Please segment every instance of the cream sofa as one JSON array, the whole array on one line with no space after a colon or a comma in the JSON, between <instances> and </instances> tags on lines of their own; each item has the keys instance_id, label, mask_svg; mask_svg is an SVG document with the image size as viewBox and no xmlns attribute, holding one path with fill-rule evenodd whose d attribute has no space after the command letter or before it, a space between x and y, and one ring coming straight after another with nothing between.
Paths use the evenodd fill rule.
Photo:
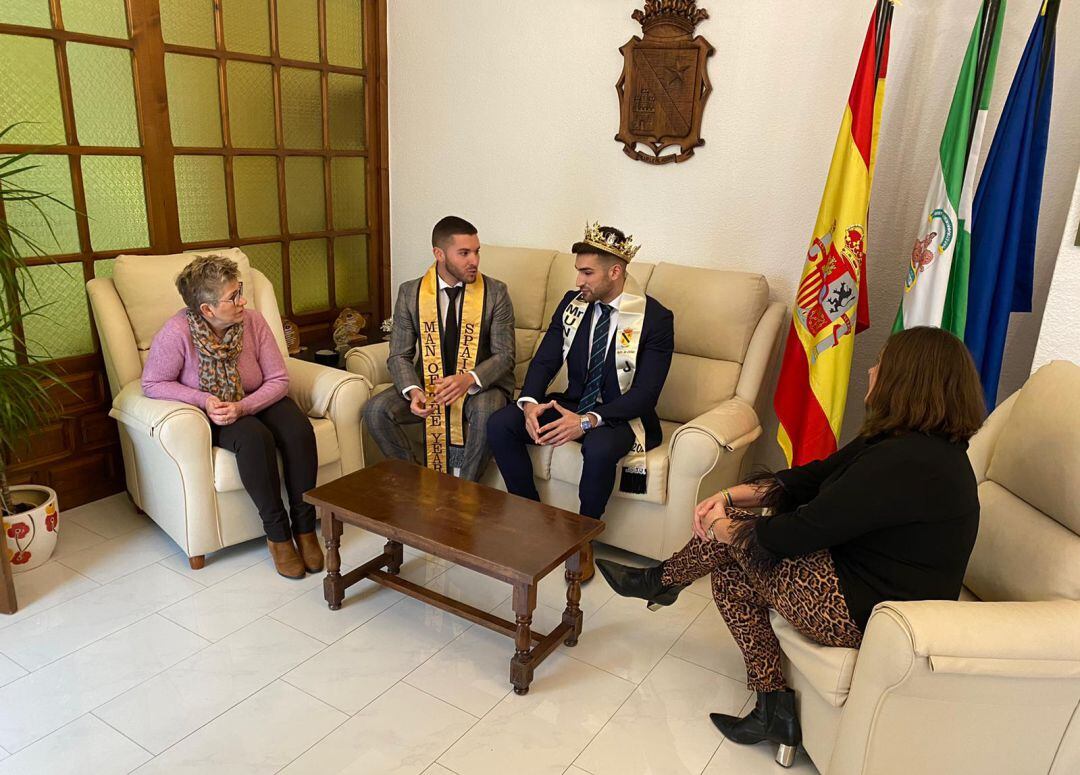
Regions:
<instances>
[{"instance_id":1,"label":"cream sofa","mask_svg":"<svg viewBox=\"0 0 1080 775\"><path fill-rule=\"evenodd\" d=\"M774 612L773 621L785 655L785 672L797 695L806 750L823 775L1062 775L1080 773L1080 412L1080 365L1055 361L1036 372L1024 387L999 406L970 445L969 455L978 478L981 507L980 528L960 601L890 602L875 607L860 650L827 648L806 640Z\"/></svg>"},{"instance_id":2,"label":"cream sofa","mask_svg":"<svg viewBox=\"0 0 1080 775\"><path fill-rule=\"evenodd\" d=\"M153 337L165 321L184 305L173 283L180 270L194 257L191 253L165 256L121 256L116 260L113 279L92 279L87 286L113 398L111 416L118 421L128 492L137 506L144 511L186 552L194 569L202 567L205 554L263 535L261 519L240 480L233 453L211 446L209 421L203 411L185 403L149 399L142 394L140 377ZM370 391L365 380L334 369L286 357L290 382L289 395L307 414L315 430L319 463L318 482L329 481L362 467L359 418ZM273 286L264 275L251 267L245 255L239 249L213 250L238 262L248 305L265 316L283 353L287 353Z\"/></svg>"},{"instance_id":3,"label":"cream sofa","mask_svg":"<svg viewBox=\"0 0 1080 775\"><path fill-rule=\"evenodd\" d=\"M692 509L698 499L736 481L748 446L762 433L755 405L785 316L785 305L769 301L769 287L761 275L664 264L633 263L629 271L647 292L674 312L676 354L657 408L664 432L664 444L648 452L649 490L640 496L615 491L606 513L604 542L651 558L666 558L689 540ZM549 250L484 246L480 270L507 283L515 309L517 361L515 372L518 387L560 300L575 284L574 255ZM538 489L544 502L576 512L582 460L577 443L557 448L531 448ZM391 387L386 365L388 343L352 349L346 356L346 369L370 380L375 392ZM363 441L367 465L382 457L366 432ZM494 462L484 477L485 484L504 487ZM554 385L565 385L565 369Z\"/></svg>"}]
</instances>

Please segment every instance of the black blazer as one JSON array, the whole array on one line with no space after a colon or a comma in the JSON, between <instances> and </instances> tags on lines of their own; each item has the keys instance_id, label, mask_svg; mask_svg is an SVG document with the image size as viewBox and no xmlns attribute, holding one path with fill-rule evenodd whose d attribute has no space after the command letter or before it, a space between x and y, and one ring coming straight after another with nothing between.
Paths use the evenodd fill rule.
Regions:
<instances>
[{"instance_id":1,"label":"black blazer","mask_svg":"<svg viewBox=\"0 0 1080 775\"><path fill-rule=\"evenodd\" d=\"M646 447L652 449L662 442L662 433L656 406L670 367L674 346L673 313L652 297L646 296L646 309L633 384L625 394L620 394L615 359L615 346L609 346L601 395L602 401L596 410L606 424L619 424L638 418L642 419L646 434ZM558 305L539 348L531 362L520 395L543 402L548 387L562 366L562 318L567 305L578 295L578 291L569 291ZM597 305L589 304L566 359L569 379L567 391L550 396L569 408L576 409L583 393L587 374L591 326Z\"/></svg>"}]
</instances>

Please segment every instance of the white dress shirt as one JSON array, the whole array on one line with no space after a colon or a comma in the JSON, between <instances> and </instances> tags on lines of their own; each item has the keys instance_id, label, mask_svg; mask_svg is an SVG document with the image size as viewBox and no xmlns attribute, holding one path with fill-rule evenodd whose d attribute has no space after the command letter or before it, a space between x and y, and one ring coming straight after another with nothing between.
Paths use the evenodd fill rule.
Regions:
<instances>
[{"instance_id":1,"label":"white dress shirt","mask_svg":"<svg viewBox=\"0 0 1080 775\"><path fill-rule=\"evenodd\" d=\"M445 328L449 306L449 295L444 292L446 288L457 287L464 288L465 284L461 281L452 286L444 281L441 276L437 275L438 287L437 295L441 319ZM475 384L468 389L468 395L474 395L482 390L482 384L474 370L467 372L473 377ZM456 311L458 318L460 332L461 326L461 312L463 308L464 291L458 295ZM421 389L419 385L413 384L401 391L405 399L410 400L410 391L414 389Z\"/></svg>"},{"instance_id":2,"label":"white dress shirt","mask_svg":"<svg viewBox=\"0 0 1080 775\"><path fill-rule=\"evenodd\" d=\"M624 294L620 294L607 304L612 310L609 319L609 326L607 344L605 351L605 361L619 326L619 311ZM599 317L594 311L590 325L589 338L589 349L591 355L591 345ZM530 397L522 396L517 403L519 407L523 409L523 403L538 403L537 399ZM597 411L591 411L587 413L595 417L594 427L602 424L602 417ZM602 396L597 398L599 405L603 403Z\"/></svg>"}]
</instances>

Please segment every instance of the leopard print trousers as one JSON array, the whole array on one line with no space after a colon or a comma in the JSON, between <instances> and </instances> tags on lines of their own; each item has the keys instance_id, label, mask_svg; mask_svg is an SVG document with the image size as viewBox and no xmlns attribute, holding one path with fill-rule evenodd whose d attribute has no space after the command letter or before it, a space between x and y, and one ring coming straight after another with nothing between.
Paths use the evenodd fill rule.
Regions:
<instances>
[{"instance_id":1,"label":"leopard print trousers","mask_svg":"<svg viewBox=\"0 0 1080 775\"><path fill-rule=\"evenodd\" d=\"M662 583L684 585L710 573L714 600L744 658L750 691L768 692L787 689L781 667L781 649L769 620L769 608L774 609L806 637L823 645L856 648L861 644L862 633L851 617L844 598L830 553L826 549L796 558L784 559L768 569L751 562L747 552L738 547L716 541L703 541L695 536L685 547L663 563ZM755 514L729 508L728 514L736 519L754 519Z\"/></svg>"}]
</instances>

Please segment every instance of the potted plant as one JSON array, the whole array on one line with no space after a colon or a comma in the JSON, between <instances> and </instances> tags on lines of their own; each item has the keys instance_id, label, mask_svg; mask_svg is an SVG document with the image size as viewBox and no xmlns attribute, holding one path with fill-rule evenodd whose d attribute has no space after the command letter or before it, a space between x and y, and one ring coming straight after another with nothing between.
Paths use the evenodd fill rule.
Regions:
<instances>
[{"instance_id":1,"label":"potted plant","mask_svg":"<svg viewBox=\"0 0 1080 775\"><path fill-rule=\"evenodd\" d=\"M57 414L57 405L49 391L52 385L61 384L50 370L32 355L27 355L25 324L35 316L42 316L43 305L35 303L27 287L33 288L33 277L26 271L25 254L44 255L44 251L31 237L11 222L8 214L0 214L0 522L2 526L0 552L5 552L13 572L27 570L45 562L54 550L59 528L59 511L56 494L52 489L38 485L10 485L7 478L7 463L15 458L32 431ZM8 213L11 205L34 207L52 233L52 225L39 203L46 199L67 206L50 195L23 187L19 176L35 168L25 153L0 157L0 213ZM10 126L0 131L0 141L11 130Z\"/></svg>"}]
</instances>

